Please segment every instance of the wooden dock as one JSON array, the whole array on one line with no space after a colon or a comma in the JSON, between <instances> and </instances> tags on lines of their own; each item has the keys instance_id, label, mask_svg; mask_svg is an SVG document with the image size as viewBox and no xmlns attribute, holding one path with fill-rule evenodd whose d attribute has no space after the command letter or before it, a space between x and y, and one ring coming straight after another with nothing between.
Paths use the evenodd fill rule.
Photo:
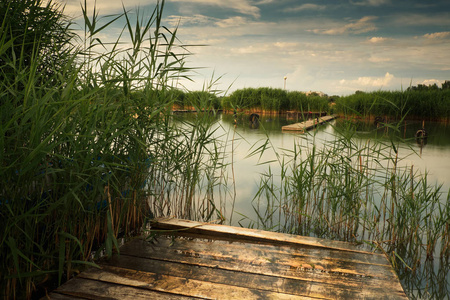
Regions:
<instances>
[{"instance_id":1,"label":"wooden dock","mask_svg":"<svg viewBox=\"0 0 450 300\"><path fill-rule=\"evenodd\" d=\"M282 129L284 131L297 131L304 132L308 130L312 129L319 125L330 121L335 119L337 117L333 115L330 116L324 116L312 119L304 122L283 126Z\"/></svg>"},{"instance_id":2,"label":"wooden dock","mask_svg":"<svg viewBox=\"0 0 450 300\"><path fill-rule=\"evenodd\" d=\"M384 255L370 252L350 243L300 236L175 219L158 219L152 226L152 231L158 236L134 239L121 247L120 254L100 263L101 269L91 268L61 286L46 299L237 299L407 299L397 276Z\"/></svg>"},{"instance_id":3,"label":"wooden dock","mask_svg":"<svg viewBox=\"0 0 450 300\"><path fill-rule=\"evenodd\" d=\"M218 109L212 110L214 109L207 110L203 110L189 109L183 110L179 109L176 109L172 110L172 113L179 113L177 114L186 113L200 113L198 112L205 113L203 112L211 113L213 112L220 113L224 111L222 109Z\"/></svg>"}]
</instances>

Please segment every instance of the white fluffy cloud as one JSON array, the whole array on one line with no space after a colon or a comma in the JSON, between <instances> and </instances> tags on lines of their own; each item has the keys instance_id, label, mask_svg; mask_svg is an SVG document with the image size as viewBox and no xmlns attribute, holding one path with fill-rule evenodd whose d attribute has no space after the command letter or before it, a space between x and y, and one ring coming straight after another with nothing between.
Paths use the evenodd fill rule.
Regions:
<instances>
[{"instance_id":1,"label":"white fluffy cloud","mask_svg":"<svg viewBox=\"0 0 450 300\"><path fill-rule=\"evenodd\" d=\"M421 84L426 85L432 85L436 84L438 87L442 87L441 86L444 81L439 80L435 79L426 79L422 81Z\"/></svg>"},{"instance_id":2,"label":"white fluffy cloud","mask_svg":"<svg viewBox=\"0 0 450 300\"><path fill-rule=\"evenodd\" d=\"M367 40L369 41L366 42L374 44L379 44L392 40L391 38L379 37L373 37Z\"/></svg>"},{"instance_id":3,"label":"white fluffy cloud","mask_svg":"<svg viewBox=\"0 0 450 300\"><path fill-rule=\"evenodd\" d=\"M356 89L367 90L365 89L372 90L373 88L377 88L388 87L394 79L394 75L393 75L388 72L382 77L359 77L358 79L352 80L348 80L344 79L340 80L340 84L344 86L348 86L352 87Z\"/></svg>"}]
</instances>

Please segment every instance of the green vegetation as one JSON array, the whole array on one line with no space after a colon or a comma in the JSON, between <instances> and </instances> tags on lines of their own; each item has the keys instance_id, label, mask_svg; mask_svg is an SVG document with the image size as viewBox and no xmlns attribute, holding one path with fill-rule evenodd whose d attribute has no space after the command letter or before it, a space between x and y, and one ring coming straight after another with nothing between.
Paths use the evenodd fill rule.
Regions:
<instances>
[{"instance_id":1,"label":"green vegetation","mask_svg":"<svg viewBox=\"0 0 450 300\"><path fill-rule=\"evenodd\" d=\"M222 103L224 109L231 110L238 109L246 111L262 111L279 113L292 110L301 111L312 111L316 112L321 111L329 111L329 102L327 97L321 97L317 95L312 95L308 96L302 92L294 91L290 92L282 89L266 88L247 88L243 89L237 90L227 97L223 98Z\"/></svg>"},{"instance_id":2,"label":"green vegetation","mask_svg":"<svg viewBox=\"0 0 450 300\"><path fill-rule=\"evenodd\" d=\"M399 120L402 116L410 119L443 121L448 122L450 121L450 81L446 81L439 89L437 85L429 86L420 85L411 87L404 91L390 91L364 92L358 91L352 95L340 97L336 96L320 96L314 92L309 95L301 92L270 88L247 88L237 90L222 99L222 106L225 110L262 111L280 113L290 111L309 112L307 111L335 113L348 116L355 116L363 118L387 117L394 120Z\"/></svg>"},{"instance_id":3,"label":"green vegetation","mask_svg":"<svg viewBox=\"0 0 450 300\"><path fill-rule=\"evenodd\" d=\"M393 92L382 91L366 93L362 92L358 92L353 95L337 98L335 108L337 113L344 115L356 115L365 118L373 118L377 116L387 117L398 120L404 116L411 119L428 120L435 120L450 122L450 89L407 89L409 90Z\"/></svg>"},{"instance_id":4,"label":"green vegetation","mask_svg":"<svg viewBox=\"0 0 450 300\"><path fill-rule=\"evenodd\" d=\"M221 108L220 101L216 94L206 91L191 91L185 92L181 90L177 90L173 89L174 99L174 105L173 109L201 111L205 109L210 110L217 110Z\"/></svg>"},{"instance_id":5,"label":"green vegetation","mask_svg":"<svg viewBox=\"0 0 450 300\"><path fill-rule=\"evenodd\" d=\"M176 44L176 31L170 31L161 24L164 2L159 3L147 18L140 12L133 16L127 12L104 19L98 18L98 11L82 6L86 32L82 40L77 37L57 5L40 0L0 1L0 97L1 101L0 154L0 295L6 299L42 296L45 290L72 277L86 265L93 265L92 256L103 254L110 256L118 247L118 238L139 234L151 214L166 215L207 220L215 216L216 206L213 196L214 188L222 182L215 172L220 168L221 147L211 138L210 125L215 119L210 114L182 124L174 122L170 110L178 92L170 87L179 76L185 77L188 70L184 66L183 46ZM111 44L100 39L102 31L120 19L126 22L119 39ZM195 105L209 109L208 101L198 101ZM120 48L129 41L130 48Z\"/></svg>"}]
</instances>

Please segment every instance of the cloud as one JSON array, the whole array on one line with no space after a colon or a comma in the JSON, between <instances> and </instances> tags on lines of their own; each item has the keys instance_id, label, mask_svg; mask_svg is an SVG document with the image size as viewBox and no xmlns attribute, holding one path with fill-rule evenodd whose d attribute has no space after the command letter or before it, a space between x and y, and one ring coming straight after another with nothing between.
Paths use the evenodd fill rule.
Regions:
<instances>
[{"instance_id":1,"label":"cloud","mask_svg":"<svg viewBox=\"0 0 450 300\"><path fill-rule=\"evenodd\" d=\"M379 88L389 86L389 84L393 81L394 77L394 75L393 75L388 72L387 72L384 77L359 77L358 79L354 80L349 80L343 79L339 81L340 84L344 86L351 86L358 89L362 89Z\"/></svg>"},{"instance_id":2,"label":"cloud","mask_svg":"<svg viewBox=\"0 0 450 300\"><path fill-rule=\"evenodd\" d=\"M215 6L234 10L242 14L249 15L259 19L260 16L260 9L256 6L252 4L252 1L248 0L229 0L225 1L221 0L171 0L171 2L187 3L192 4L197 4Z\"/></svg>"},{"instance_id":3,"label":"cloud","mask_svg":"<svg viewBox=\"0 0 450 300\"><path fill-rule=\"evenodd\" d=\"M391 58L383 57L371 56L369 59L370 62L377 63L389 62L393 60Z\"/></svg>"},{"instance_id":4,"label":"cloud","mask_svg":"<svg viewBox=\"0 0 450 300\"><path fill-rule=\"evenodd\" d=\"M439 87L444 82L436 79L426 79L424 80L423 80L421 84L426 85L432 85L437 84Z\"/></svg>"},{"instance_id":5,"label":"cloud","mask_svg":"<svg viewBox=\"0 0 450 300\"><path fill-rule=\"evenodd\" d=\"M445 31L447 32L439 32L427 34L426 33L423 37L427 39L443 39L450 38L450 31Z\"/></svg>"},{"instance_id":6,"label":"cloud","mask_svg":"<svg viewBox=\"0 0 450 300\"><path fill-rule=\"evenodd\" d=\"M369 39L368 38L367 42L373 44L377 44L384 43L384 42L392 40L391 38L379 37L373 37Z\"/></svg>"},{"instance_id":7,"label":"cloud","mask_svg":"<svg viewBox=\"0 0 450 300\"><path fill-rule=\"evenodd\" d=\"M366 16L354 22L345 25L340 27L336 27L331 29L313 29L312 32L318 34L334 35L353 34L358 34L373 31L375 31L377 28L373 22L378 17L372 16Z\"/></svg>"},{"instance_id":8,"label":"cloud","mask_svg":"<svg viewBox=\"0 0 450 300\"><path fill-rule=\"evenodd\" d=\"M235 16L237 17L233 17L221 20L216 22L215 24L220 27L223 28L233 27L240 26L247 24L248 22L246 18L239 16Z\"/></svg>"},{"instance_id":9,"label":"cloud","mask_svg":"<svg viewBox=\"0 0 450 300\"><path fill-rule=\"evenodd\" d=\"M208 24L215 21L215 19L210 17L199 14L196 14L192 16L186 16L172 15L167 17L164 21L165 21L172 26L177 26L196 25L203 25Z\"/></svg>"},{"instance_id":10,"label":"cloud","mask_svg":"<svg viewBox=\"0 0 450 300\"><path fill-rule=\"evenodd\" d=\"M426 14L419 14L405 13L392 16L391 21L395 24L402 27L407 26L413 26L417 27L428 26L436 26L441 27L446 26L450 26L450 18L448 17L448 13L444 13Z\"/></svg>"},{"instance_id":11,"label":"cloud","mask_svg":"<svg viewBox=\"0 0 450 300\"><path fill-rule=\"evenodd\" d=\"M260 1L255 2L255 4L259 5L266 4L275 3L280 0L258 0Z\"/></svg>"},{"instance_id":12,"label":"cloud","mask_svg":"<svg viewBox=\"0 0 450 300\"><path fill-rule=\"evenodd\" d=\"M148 1L142 0L127 0L126 2L121 0L87 0L88 13L92 14L92 10L95 3L96 10L102 15L108 14L119 13L123 12L123 6L128 9L149 4ZM58 0L55 2L58 2L65 6L64 12L68 15L73 16L81 16L81 2L84 6L84 1L80 0ZM153 2L156 4L156 1Z\"/></svg>"},{"instance_id":13,"label":"cloud","mask_svg":"<svg viewBox=\"0 0 450 300\"><path fill-rule=\"evenodd\" d=\"M299 46L299 43L295 42L278 42L274 43L274 46L278 48L285 49L289 49L295 48Z\"/></svg>"},{"instance_id":14,"label":"cloud","mask_svg":"<svg viewBox=\"0 0 450 300\"><path fill-rule=\"evenodd\" d=\"M256 54L266 52L268 52L270 48L268 45L251 45L249 46L237 48L231 48L231 53L243 55L241 54Z\"/></svg>"},{"instance_id":15,"label":"cloud","mask_svg":"<svg viewBox=\"0 0 450 300\"><path fill-rule=\"evenodd\" d=\"M245 15L249 15L259 19L260 15L260 9L250 0L229 0L225 1L221 0L172 0L169 2L176 2L180 3L206 5L230 9ZM134 8L139 6L156 5L157 0L125 0L127 1L119 0L95 0L87 0L88 4L88 8L92 8L96 2L96 7L100 14L108 14L122 12L122 2L126 8ZM80 4L83 0L56 0L66 6L65 12L70 15L80 15L81 13ZM272 2L267 0L258 2L257 4L264 4Z\"/></svg>"},{"instance_id":16,"label":"cloud","mask_svg":"<svg viewBox=\"0 0 450 300\"><path fill-rule=\"evenodd\" d=\"M264 43L252 44L247 46L239 47L234 47L230 49L232 53L241 55L244 54L253 54L264 53L268 54L267 59L276 57L276 60L280 60L279 56L288 54L289 52L298 48L300 43L292 42L276 42L274 43Z\"/></svg>"},{"instance_id":17,"label":"cloud","mask_svg":"<svg viewBox=\"0 0 450 300\"><path fill-rule=\"evenodd\" d=\"M287 8L283 11L286 12L298 12L308 10L323 10L327 7L324 5L320 5L308 3L306 3L298 6Z\"/></svg>"},{"instance_id":18,"label":"cloud","mask_svg":"<svg viewBox=\"0 0 450 300\"><path fill-rule=\"evenodd\" d=\"M379 6L387 4L390 4L391 1L389 0L366 0L362 1L358 1L360 2L355 1L351 1L349 2L355 5L366 6Z\"/></svg>"}]
</instances>

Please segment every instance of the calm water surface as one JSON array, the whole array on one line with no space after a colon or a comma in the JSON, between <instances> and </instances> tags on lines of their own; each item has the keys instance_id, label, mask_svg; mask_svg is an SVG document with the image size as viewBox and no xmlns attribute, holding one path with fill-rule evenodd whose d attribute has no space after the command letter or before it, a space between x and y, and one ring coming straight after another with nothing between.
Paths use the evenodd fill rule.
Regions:
<instances>
[{"instance_id":1,"label":"calm water surface","mask_svg":"<svg viewBox=\"0 0 450 300\"><path fill-rule=\"evenodd\" d=\"M234 129L234 116L229 114L218 115L218 126L217 135L228 142L228 153L233 145L233 163L236 188L236 197L234 205L234 214L226 216L231 220L232 225L248 225L247 221L243 220L242 215L254 220L256 216L252 204L252 200L258 191L261 174L266 173L270 166L272 173L277 174L280 168L277 159L282 159L282 153L288 153L294 149L294 145L306 147L311 147L313 143L322 145L326 141L333 141L340 130L344 127L346 122L340 119L319 127L314 131L306 134L282 132L281 127L296 122L292 119L288 120L285 116L261 116L260 125L256 126L248 121L247 116L238 117L237 125ZM401 166L413 166L415 172L428 173L429 184L442 184L442 193L448 193L450 186L450 126L443 124L430 122L425 124L428 137L425 144L418 144L414 137L415 132L422 128L422 122L406 121L406 128L403 123L396 134L392 129L377 130L375 124L358 123L355 139L363 143L372 140L379 139L389 142L391 135L400 135L402 139L400 143L399 157ZM270 141L269 148L261 155L252 153L264 144L268 137ZM231 212L231 206L227 205L227 211ZM445 194L441 197L446 201Z\"/></svg>"}]
</instances>

